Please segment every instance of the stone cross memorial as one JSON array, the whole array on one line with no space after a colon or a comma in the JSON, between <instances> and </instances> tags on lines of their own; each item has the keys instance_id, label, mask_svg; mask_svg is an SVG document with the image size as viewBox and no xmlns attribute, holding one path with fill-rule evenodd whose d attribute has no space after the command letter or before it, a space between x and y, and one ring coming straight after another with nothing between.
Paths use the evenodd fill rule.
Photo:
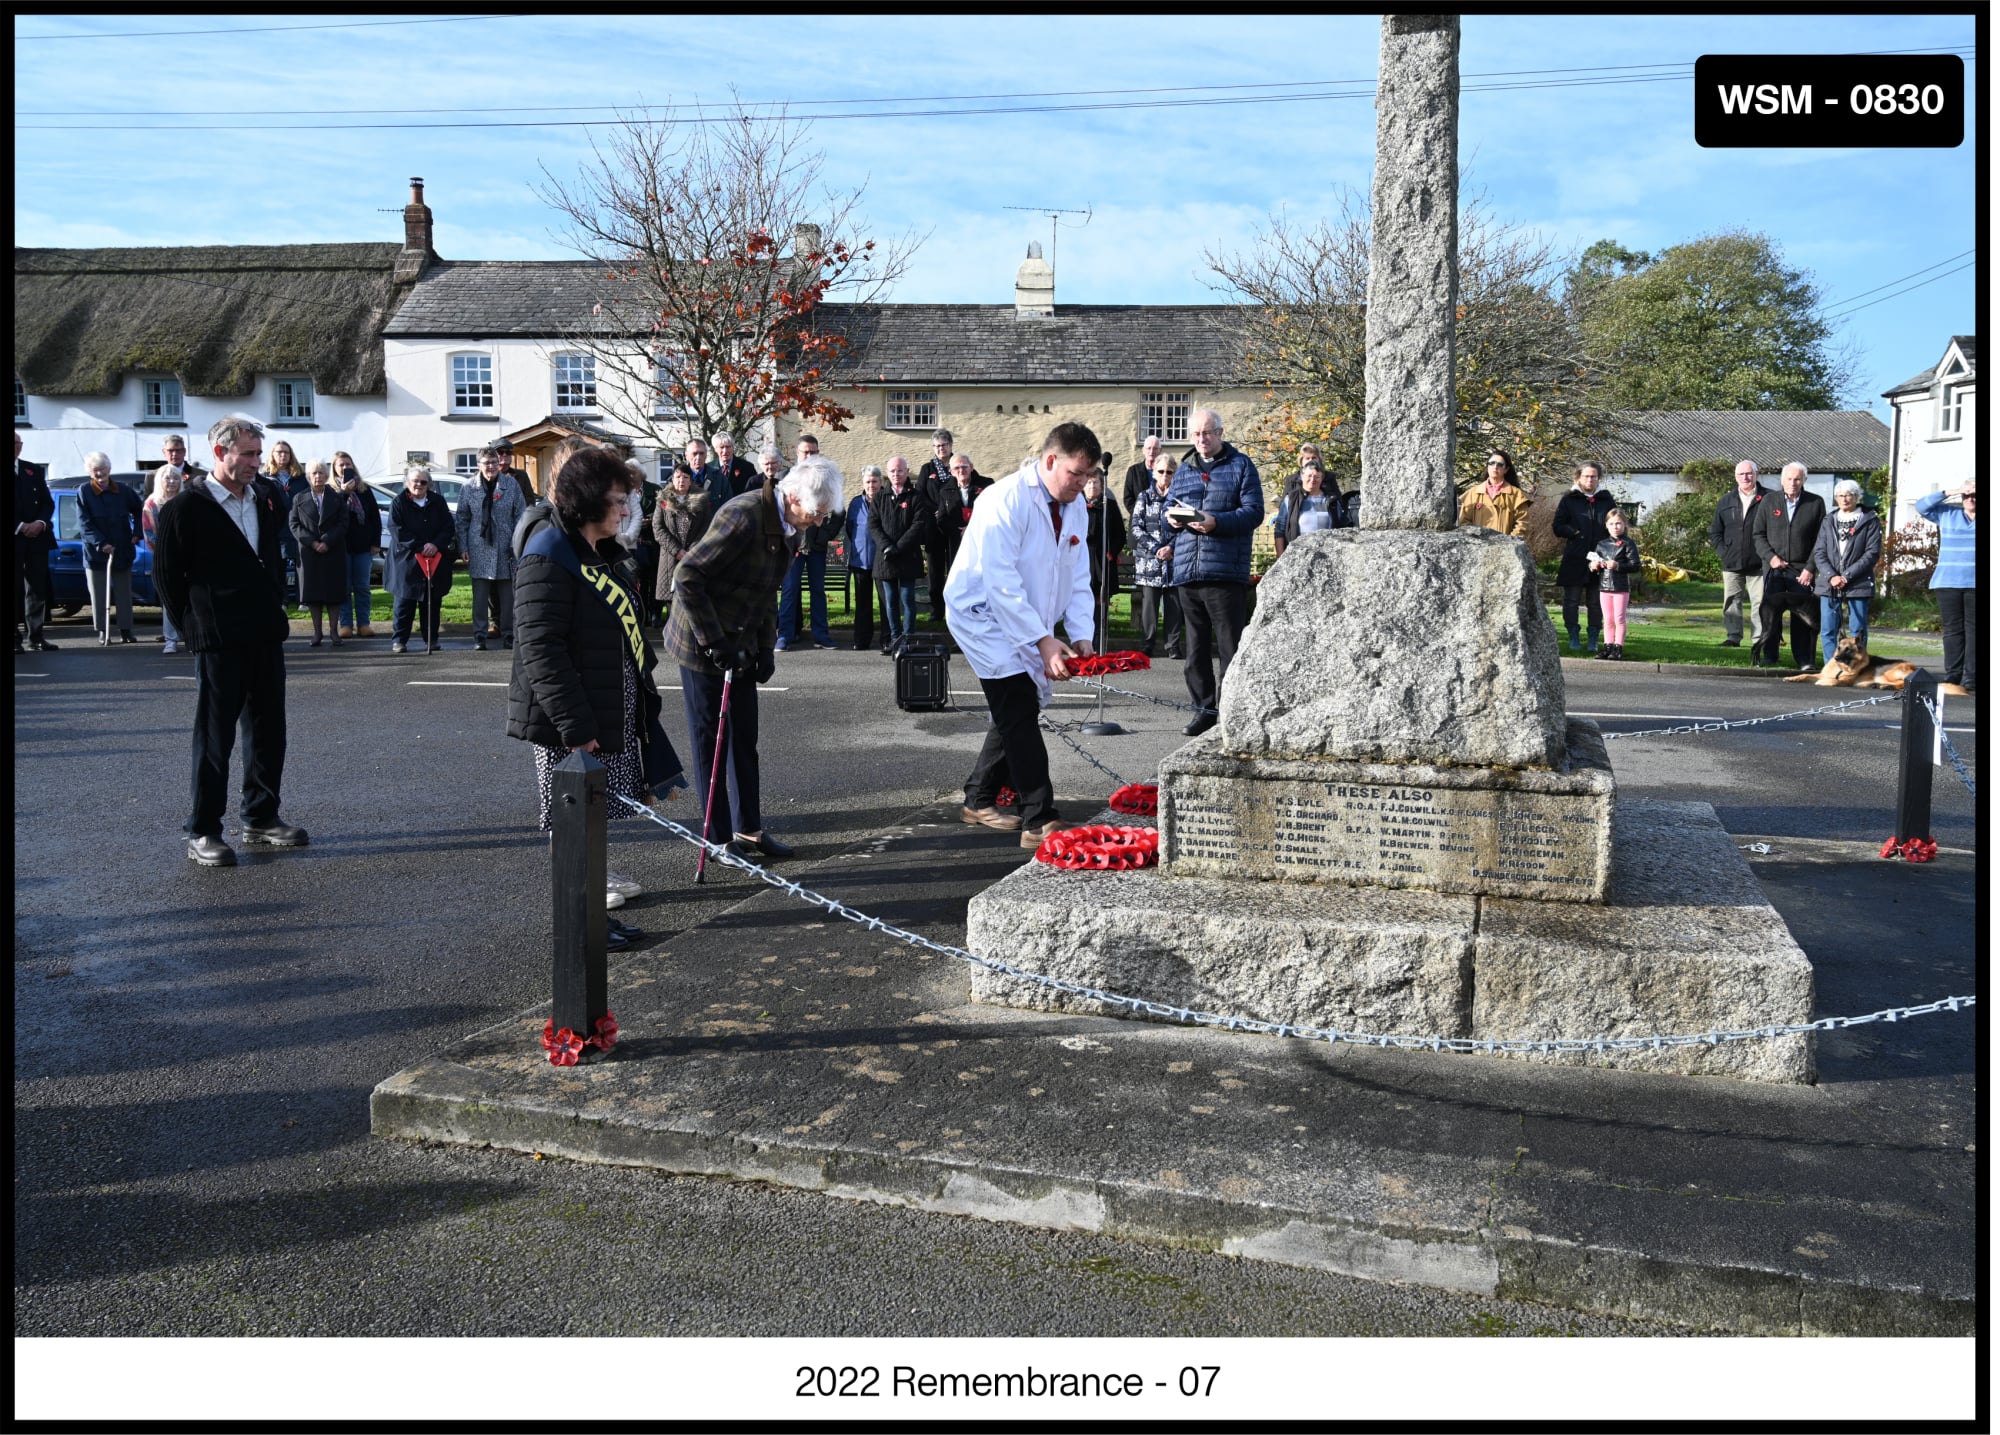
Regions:
<instances>
[{"instance_id":1,"label":"stone cross memorial","mask_svg":"<svg viewBox=\"0 0 2000 1435\"><path fill-rule=\"evenodd\" d=\"M1219 723L1159 766L1160 867L1132 873L1067 872L1032 863L973 900L968 923L972 949L1123 995L1271 1021L1380 1034L1508 1039L1669 1035L1809 1020L1813 972L1706 804L1618 801L1606 746L1595 724L1568 717L1558 646L1527 545L1495 531L1455 527L1455 384L1458 17L1444 14L1385 17L1379 68L1360 528L1301 534L1259 584L1256 612L1222 683ZM1793 1037L1633 1052L1517 1054L1529 1059L1793 1082L1813 1079L1809 1038ZM972 992L982 1001L1077 1011L1114 1010L976 970Z\"/></svg>"}]
</instances>

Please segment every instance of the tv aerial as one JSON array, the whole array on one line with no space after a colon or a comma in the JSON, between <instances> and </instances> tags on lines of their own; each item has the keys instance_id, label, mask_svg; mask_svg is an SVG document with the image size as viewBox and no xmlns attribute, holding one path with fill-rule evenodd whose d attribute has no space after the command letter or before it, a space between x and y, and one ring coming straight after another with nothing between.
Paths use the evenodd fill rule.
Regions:
<instances>
[{"instance_id":1,"label":"tv aerial","mask_svg":"<svg viewBox=\"0 0 2000 1435\"><path fill-rule=\"evenodd\" d=\"M1082 210L1029 206L1003 206L1006 210L1046 214L1051 219L1051 237L1048 260L1053 269L1056 231L1060 227L1079 229L1087 226L1093 216L1094 208ZM1083 215L1081 223L1061 224L1061 215Z\"/></svg>"}]
</instances>

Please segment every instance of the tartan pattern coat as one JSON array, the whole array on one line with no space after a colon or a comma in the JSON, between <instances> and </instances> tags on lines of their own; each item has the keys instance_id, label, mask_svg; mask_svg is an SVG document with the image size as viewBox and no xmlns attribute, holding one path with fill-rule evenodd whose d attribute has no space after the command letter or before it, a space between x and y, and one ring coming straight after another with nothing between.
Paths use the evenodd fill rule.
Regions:
<instances>
[{"instance_id":1,"label":"tartan pattern coat","mask_svg":"<svg viewBox=\"0 0 2000 1435\"><path fill-rule=\"evenodd\" d=\"M723 670L702 656L703 647L741 647L755 657L776 647L775 599L789 562L775 485L768 482L722 505L699 540L685 554L674 573L675 599L664 634L665 646L679 665L718 676Z\"/></svg>"}]
</instances>

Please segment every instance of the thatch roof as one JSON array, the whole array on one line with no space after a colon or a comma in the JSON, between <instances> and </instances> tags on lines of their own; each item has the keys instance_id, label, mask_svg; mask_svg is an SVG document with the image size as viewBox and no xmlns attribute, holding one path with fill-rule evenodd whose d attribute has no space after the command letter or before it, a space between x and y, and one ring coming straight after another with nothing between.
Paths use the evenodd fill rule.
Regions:
<instances>
[{"instance_id":1,"label":"thatch roof","mask_svg":"<svg viewBox=\"0 0 2000 1435\"><path fill-rule=\"evenodd\" d=\"M399 245L388 243L92 249L15 249L15 371L31 394L57 396L114 395L131 371L173 374L189 395L240 397L250 394L258 374L309 374L321 395L386 395L381 331L405 292L392 282Z\"/></svg>"}]
</instances>

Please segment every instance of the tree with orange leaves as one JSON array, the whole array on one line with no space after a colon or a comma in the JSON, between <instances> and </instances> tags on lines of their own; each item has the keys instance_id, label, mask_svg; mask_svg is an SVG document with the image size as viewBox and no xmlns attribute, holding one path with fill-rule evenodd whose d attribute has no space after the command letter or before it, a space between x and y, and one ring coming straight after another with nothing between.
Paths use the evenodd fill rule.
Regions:
<instances>
[{"instance_id":1,"label":"tree with orange leaves","mask_svg":"<svg viewBox=\"0 0 2000 1435\"><path fill-rule=\"evenodd\" d=\"M568 242L590 262L587 317L581 314L564 341L596 358L599 409L662 448L727 432L744 440L782 413L839 432L854 415L836 396L831 376L847 340L812 324L813 313L830 295L854 302L878 301L903 271L917 239L881 241L859 235L861 189L836 193L820 184L823 155L805 146L806 126L777 114L676 115L625 117L567 185L547 173L539 192L566 224Z\"/></svg>"}]
</instances>

